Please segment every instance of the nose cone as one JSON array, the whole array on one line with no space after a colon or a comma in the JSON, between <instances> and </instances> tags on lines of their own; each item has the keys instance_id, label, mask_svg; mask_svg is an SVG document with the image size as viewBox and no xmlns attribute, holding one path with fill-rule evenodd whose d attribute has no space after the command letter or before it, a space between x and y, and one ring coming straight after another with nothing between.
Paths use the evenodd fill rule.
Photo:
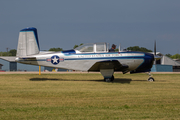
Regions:
<instances>
[{"instance_id":1,"label":"nose cone","mask_svg":"<svg viewBox=\"0 0 180 120\"><path fill-rule=\"evenodd\" d=\"M135 70L138 71L147 72L151 71L152 66L154 61L154 55L149 53L145 53L144 60L144 62L140 65L142 66L140 66Z\"/></svg>"},{"instance_id":2,"label":"nose cone","mask_svg":"<svg viewBox=\"0 0 180 120\"><path fill-rule=\"evenodd\" d=\"M154 55L149 53L146 53L145 56L145 63L147 67L147 68L151 69L153 65L155 58L154 60Z\"/></svg>"}]
</instances>

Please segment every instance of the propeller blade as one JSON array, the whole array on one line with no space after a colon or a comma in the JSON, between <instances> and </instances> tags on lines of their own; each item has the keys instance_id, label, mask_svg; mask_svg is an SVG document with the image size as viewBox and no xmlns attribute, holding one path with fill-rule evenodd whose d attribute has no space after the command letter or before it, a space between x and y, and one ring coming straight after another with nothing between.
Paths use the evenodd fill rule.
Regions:
<instances>
[{"instance_id":1,"label":"propeller blade","mask_svg":"<svg viewBox=\"0 0 180 120\"><path fill-rule=\"evenodd\" d=\"M156 57L156 41L155 39L154 46L154 54Z\"/></svg>"},{"instance_id":2,"label":"propeller blade","mask_svg":"<svg viewBox=\"0 0 180 120\"><path fill-rule=\"evenodd\" d=\"M154 46L154 56L155 60L159 60L163 57L156 55L156 41L155 39Z\"/></svg>"}]
</instances>

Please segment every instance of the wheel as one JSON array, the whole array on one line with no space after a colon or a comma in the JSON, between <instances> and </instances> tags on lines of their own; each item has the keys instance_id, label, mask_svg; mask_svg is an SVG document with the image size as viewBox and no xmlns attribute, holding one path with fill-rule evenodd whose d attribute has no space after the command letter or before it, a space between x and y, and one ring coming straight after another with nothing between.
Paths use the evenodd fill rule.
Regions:
<instances>
[{"instance_id":1,"label":"wheel","mask_svg":"<svg viewBox=\"0 0 180 120\"><path fill-rule=\"evenodd\" d=\"M107 82L111 82L111 78L104 78L104 81Z\"/></svg>"},{"instance_id":2,"label":"wheel","mask_svg":"<svg viewBox=\"0 0 180 120\"><path fill-rule=\"evenodd\" d=\"M104 78L104 81L107 82L112 82L114 79L114 77L113 74L111 78Z\"/></svg>"},{"instance_id":3,"label":"wheel","mask_svg":"<svg viewBox=\"0 0 180 120\"><path fill-rule=\"evenodd\" d=\"M148 81L152 82L155 81L153 77L149 77L148 80Z\"/></svg>"},{"instance_id":4,"label":"wheel","mask_svg":"<svg viewBox=\"0 0 180 120\"><path fill-rule=\"evenodd\" d=\"M114 76L112 74L111 81L115 80L114 79Z\"/></svg>"}]
</instances>

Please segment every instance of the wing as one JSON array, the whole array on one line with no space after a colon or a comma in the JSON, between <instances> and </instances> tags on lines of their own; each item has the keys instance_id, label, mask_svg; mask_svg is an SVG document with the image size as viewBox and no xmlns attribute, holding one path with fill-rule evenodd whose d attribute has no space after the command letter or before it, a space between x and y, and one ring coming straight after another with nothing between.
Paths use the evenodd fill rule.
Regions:
<instances>
[{"instance_id":1,"label":"wing","mask_svg":"<svg viewBox=\"0 0 180 120\"><path fill-rule=\"evenodd\" d=\"M118 61L116 60L111 60L107 61L103 61L97 62L87 71L96 71L96 72L101 70L99 69L114 69L114 71L127 71L127 68L130 66L122 64Z\"/></svg>"}]
</instances>

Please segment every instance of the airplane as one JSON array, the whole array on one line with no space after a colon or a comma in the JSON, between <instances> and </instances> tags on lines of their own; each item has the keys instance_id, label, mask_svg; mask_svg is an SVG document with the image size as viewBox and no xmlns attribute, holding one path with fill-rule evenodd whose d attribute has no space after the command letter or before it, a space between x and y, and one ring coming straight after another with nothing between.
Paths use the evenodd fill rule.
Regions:
<instances>
[{"instance_id":1,"label":"airplane","mask_svg":"<svg viewBox=\"0 0 180 120\"><path fill-rule=\"evenodd\" d=\"M34 65L51 67L58 68L73 70L92 72L100 72L104 78L105 83L106 82L112 82L114 79L114 72L121 72L124 74L129 72L132 73L148 72L150 73L151 69L152 66L155 59L154 55L149 53L130 51L120 51L120 46L118 52L109 52L109 44L107 43L90 43L82 45L74 49L57 52L52 52L40 51L40 48L38 38L37 29L33 27L30 27L20 30L17 49L17 53L15 61L19 63ZM154 78L149 74L148 82L149 81L154 81Z\"/></svg>"}]
</instances>

